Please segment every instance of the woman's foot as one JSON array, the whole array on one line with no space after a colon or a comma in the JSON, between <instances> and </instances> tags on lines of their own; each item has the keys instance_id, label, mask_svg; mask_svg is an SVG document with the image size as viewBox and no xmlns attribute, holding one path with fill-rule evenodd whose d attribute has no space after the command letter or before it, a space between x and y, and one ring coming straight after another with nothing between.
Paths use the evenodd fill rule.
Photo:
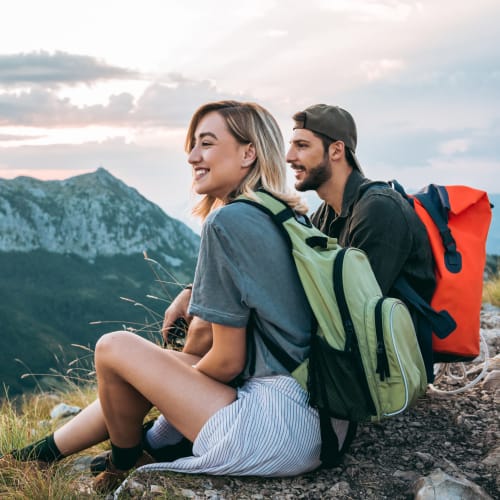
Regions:
<instances>
[{"instance_id":1,"label":"woman's foot","mask_svg":"<svg viewBox=\"0 0 500 500\"><path fill-rule=\"evenodd\" d=\"M185 438L182 438L181 442L173 445L168 445L157 449L153 449L149 446L145 447L147 452L155 462L171 462L183 457L192 456L192 443ZM106 469L106 462L110 459L111 451L106 451L96 456L90 463L90 472L95 476L102 472Z\"/></svg>"},{"instance_id":2,"label":"woman's foot","mask_svg":"<svg viewBox=\"0 0 500 500\"><path fill-rule=\"evenodd\" d=\"M130 470L120 470L115 467L111 459L111 452L108 452L105 457L104 470L96 476L93 483L93 487L96 493L105 494L112 492L120 485L129 474ZM148 453L143 452L135 463L133 468L137 468L154 462L154 460Z\"/></svg>"}]
</instances>

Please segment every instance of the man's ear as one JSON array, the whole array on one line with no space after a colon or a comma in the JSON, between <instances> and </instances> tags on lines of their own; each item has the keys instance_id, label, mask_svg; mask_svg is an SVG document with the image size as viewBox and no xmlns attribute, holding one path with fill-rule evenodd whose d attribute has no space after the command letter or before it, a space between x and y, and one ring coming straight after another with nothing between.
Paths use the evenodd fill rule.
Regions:
<instances>
[{"instance_id":1,"label":"man's ear","mask_svg":"<svg viewBox=\"0 0 500 500\"><path fill-rule=\"evenodd\" d=\"M333 161L337 161L343 157L345 157L345 146L343 142L341 141L336 141L331 144L330 143L328 154L329 152L329 159Z\"/></svg>"},{"instance_id":2,"label":"man's ear","mask_svg":"<svg viewBox=\"0 0 500 500\"><path fill-rule=\"evenodd\" d=\"M242 166L245 168L251 167L254 163L256 159L256 152L255 147L252 143L248 143L245 147L242 163Z\"/></svg>"}]
</instances>

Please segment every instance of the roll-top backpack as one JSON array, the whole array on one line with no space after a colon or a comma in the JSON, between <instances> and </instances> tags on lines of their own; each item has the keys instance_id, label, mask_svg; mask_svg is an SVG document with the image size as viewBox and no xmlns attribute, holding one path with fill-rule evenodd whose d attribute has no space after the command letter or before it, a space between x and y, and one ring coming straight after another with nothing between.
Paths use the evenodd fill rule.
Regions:
<instances>
[{"instance_id":1,"label":"roll-top backpack","mask_svg":"<svg viewBox=\"0 0 500 500\"><path fill-rule=\"evenodd\" d=\"M323 443L321 458L324 466L337 464L336 438L331 430L330 417L354 421L375 421L401 413L413 404L426 390L427 382L423 360L418 345L412 320L406 305L400 300L383 296L365 253L359 249L339 247L336 239L328 237L312 225L307 216L298 216L287 204L264 191L257 191L257 200L239 196L236 201L250 204L267 213L281 231L289 246L302 285L315 318L308 359L299 364L269 338L264 335L263 340L270 351L289 371L309 394L311 405L319 410Z\"/></svg>"},{"instance_id":2,"label":"roll-top backpack","mask_svg":"<svg viewBox=\"0 0 500 500\"><path fill-rule=\"evenodd\" d=\"M434 259L436 282L436 288L429 306L406 286L399 291L405 301L419 310L421 315L430 320L432 331L432 350L434 362L470 361L480 354L480 314L486 255L486 241L492 217L491 205L486 192L466 186L446 186L430 184L414 195L408 195L400 184L393 180L388 183L411 204L427 231ZM448 323L449 327L444 329L434 323L435 312L441 313L446 312L452 320Z\"/></svg>"}]
</instances>

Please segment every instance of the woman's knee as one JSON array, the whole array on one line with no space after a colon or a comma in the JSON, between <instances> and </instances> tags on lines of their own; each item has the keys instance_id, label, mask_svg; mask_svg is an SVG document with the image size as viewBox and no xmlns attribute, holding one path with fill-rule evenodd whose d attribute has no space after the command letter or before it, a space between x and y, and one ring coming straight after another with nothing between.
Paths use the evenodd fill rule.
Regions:
<instances>
[{"instance_id":1,"label":"woman's knee","mask_svg":"<svg viewBox=\"0 0 500 500\"><path fill-rule=\"evenodd\" d=\"M96 343L94 356L96 365L103 362L109 361L116 357L121 358L124 352L129 349L134 340L134 335L129 332L123 331L117 331L108 333L101 336Z\"/></svg>"}]
</instances>

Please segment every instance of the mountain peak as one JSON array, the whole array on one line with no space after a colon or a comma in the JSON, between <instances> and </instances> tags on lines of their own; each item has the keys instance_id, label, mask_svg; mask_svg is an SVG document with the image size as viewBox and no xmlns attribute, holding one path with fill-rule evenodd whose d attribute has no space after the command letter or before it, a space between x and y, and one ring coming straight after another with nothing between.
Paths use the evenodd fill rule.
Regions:
<instances>
[{"instance_id":1,"label":"mountain peak","mask_svg":"<svg viewBox=\"0 0 500 500\"><path fill-rule=\"evenodd\" d=\"M168 216L156 205L146 199L135 189L128 186L100 166L96 171L69 178L63 181L42 181L28 177L0 181L0 251L13 251L26 252L38 249L65 254L70 252L92 261L96 256L129 255L149 250L162 257L165 262L174 267L181 265L184 258L195 259L200 238L181 222Z\"/></svg>"}]
</instances>

